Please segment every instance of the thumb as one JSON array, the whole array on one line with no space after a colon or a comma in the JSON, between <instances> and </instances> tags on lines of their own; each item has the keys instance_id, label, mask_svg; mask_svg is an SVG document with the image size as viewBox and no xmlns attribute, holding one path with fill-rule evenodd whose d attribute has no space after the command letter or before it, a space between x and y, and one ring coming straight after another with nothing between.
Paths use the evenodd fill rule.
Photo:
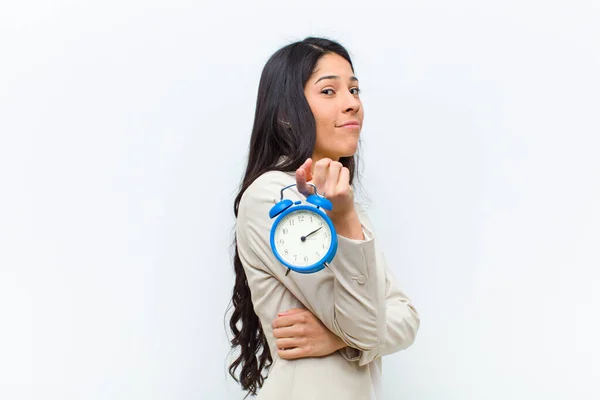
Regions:
<instances>
[{"instance_id":1,"label":"thumb","mask_svg":"<svg viewBox=\"0 0 600 400\"><path fill-rule=\"evenodd\" d=\"M302 194L306 196L308 192L308 188L305 170L302 167L297 170L295 175L296 179L297 190Z\"/></svg>"},{"instance_id":2,"label":"thumb","mask_svg":"<svg viewBox=\"0 0 600 400\"><path fill-rule=\"evenodd\" d=\"M310 188L308 184L312 179L312 159L308 158L303 165L299 167L296 171L296 183L298 191L307 197L311 192Z\"/></svg>"},{"instance_id":3,"label":"thumb","mask_svg":"<svg viewBox=\"0 0 600 400\"><path fill-rule=\"evenodd\" d=\"M312 158L308 158L303 165L302 168L304 168L306 175L307 182L309 182L313 180L312 172L312 168L313 162Z\"/></svg>"}]
</instances>

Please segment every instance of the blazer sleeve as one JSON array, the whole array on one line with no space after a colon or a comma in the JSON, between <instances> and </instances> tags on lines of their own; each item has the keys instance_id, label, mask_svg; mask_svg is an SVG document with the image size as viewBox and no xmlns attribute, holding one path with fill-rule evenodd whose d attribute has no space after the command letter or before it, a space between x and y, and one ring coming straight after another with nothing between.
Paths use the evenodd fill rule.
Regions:
<instances>
[{"instance_id":1,"label":"blazer sleeve","mask_svg":"<svg viewBox=\"0 0 600 400\"><path fill-rule=\"evenodd\" d=\"M391 354L406 349L414 343L420 324L420 316L410 299L401 289L393 273L385 265L386 273L386 315L385 328L382 333L380 343L376 348L368 350L362 350L350 347L341 350L341 354L349 361L357 361L361 366L369 363L376 358ZM386 264L383 254L380 254L381 263Z\"/></svg>"},{"instance_id":2,"label":"blazer sleeve","mask_svg":"<svg viewBox=\"0 0 600 400\"><path fill-rule=\"evenodd\" d=\"M376 251L374 235L368 226L363 224L366 240L355 240L338 235L338 250L329 267L312 274L303 274L292 271L285 277L287 268L277 260L270 247L270 232L273 220L269 218L269 210L280 198L280 190L290 183L290 176L282 172L269 172L258 178L245 192L240 201L236 226L236 236L239 255L246 268L259 268L277 279L331 331L342 339L349 346L363 353L359 356L365 361L379 355L386 349L391 350L393 346L408 346L414 338L414 327L418 324L408 302L397 289L393 288L385 267ZM306 200L293 187L284 192L286 198L294 200ZM388 326L388 312L396 313L394 317L397 322L393 327ZM388 296L395 298L398 303L395 307L389 307ZM402 343L389 344L393 340L399 340L398 334L402 335Z\"/></svg>"}]
</instances>

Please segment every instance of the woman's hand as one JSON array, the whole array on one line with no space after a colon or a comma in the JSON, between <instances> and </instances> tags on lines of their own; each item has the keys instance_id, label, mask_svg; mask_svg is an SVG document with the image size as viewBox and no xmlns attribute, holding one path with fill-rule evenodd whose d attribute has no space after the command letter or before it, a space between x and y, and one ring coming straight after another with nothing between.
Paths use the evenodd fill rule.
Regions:
<instances>
[{"instance_id":1,"label":"woman's hand","mask_svg":"<svg viewBox=\"0 0 600 400\"><path fill-rule=\"evenodd\" d=\"M305 162L296 172L296 182L298 191L306 196L313 194L314 188L308 184L311 183L315 185L319 194L324 194L326 198L330 200L332 204L332 210L326 212L333 222L338 234L353 239L364 239L362 228L357 212L354 206L354 195L352 187L350 184L350 171L339 162L327 158L321 159L315 163L314 168L312 159L308 158Z\"/></svg>"},{"instance_id":2,"label":"woman's hand","mask_svg":"<svg viewBox=\"0 0 600 400\"><path fill-rule=\"evenodd\" d=\"M318 318L317 318L308 310L295 308L283 313L279 313L277 317L272 324L273 332L276 339L276 345L278 349L278 354L281 358L289 360L300 358L325 356L347 346L342 340L326 328Z\"/></svg>"},{"instance_id":3,"label":"woman's hand","mask_svg":"<svg viewBox=\"0 0 600 400\"><path fill-rule=\"evenodd\" d=\"M313 161L310 157L296 172L296 181L298 190L305 195L314 194L314 188L307 183L314 183L320 195L324 193L326 198L332 202L333 208L329 215L343 216L354 211L354 200L353 191L350 182L350 174L349 169L345 167L339 162L326 158L320 160L315 163L313 168Z\"/></svg>"}]
</instances>

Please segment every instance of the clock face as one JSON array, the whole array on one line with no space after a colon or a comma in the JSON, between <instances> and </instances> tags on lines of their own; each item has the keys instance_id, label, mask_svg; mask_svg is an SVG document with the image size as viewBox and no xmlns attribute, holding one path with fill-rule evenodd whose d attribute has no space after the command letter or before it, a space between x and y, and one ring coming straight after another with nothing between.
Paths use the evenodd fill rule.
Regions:
<instances>
[{"instance_id":1,"label":"clock face","mask_svg":"<svg viewBox=\"0 0 600 400\"><path fill-rule=\"evenodd\" d=\"M274 239L275 249L283 260L292 265L297 266L310 266L315 264L322 260L330 250L332 243L332 233L328 223L322 216L312 211L300 209L300 210L290 212L281 218L274 233Z\"/></svg>"}]
</instances>

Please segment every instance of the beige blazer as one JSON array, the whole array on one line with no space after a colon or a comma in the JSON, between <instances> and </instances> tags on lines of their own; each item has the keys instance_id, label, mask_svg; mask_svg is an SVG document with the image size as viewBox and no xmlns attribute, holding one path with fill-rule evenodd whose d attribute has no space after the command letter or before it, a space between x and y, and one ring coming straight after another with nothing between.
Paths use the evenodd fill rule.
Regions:
<instances>
[{"instance_id":1,"label":"beige blazer","mask_svg":"<svg viewBox=\"0 0 600 400\"><path fill-rule=\"evenodd\" d=\"M377 245L377 238L364 211L358 210L365 235L365 240L353 240L338 235L338 249L335 257L328 268L312 274L303 274L292 271L285 277L287 268L278 261L270 248L270 230L274 219L269 219L269 210L281 197L280 191L285 186L295 183L295 173L270 171L257 178L246 191L241 199L236 226L237 245L251 291L253 304L267 338L273 361L268 377L258 395L258 400L367 400L372 398L374 377L381 368L381 357L407 348L414 342L420 323L417 311L388 268L385 260ZM325 357L287 360L278 357L271 325L278 313L294 307L306 308L322 321L327 328L342 339L349 347ZM284 198L304 201L305 197L298 192L295 186L284 191Z\"/></svg>"}]
</instances>

